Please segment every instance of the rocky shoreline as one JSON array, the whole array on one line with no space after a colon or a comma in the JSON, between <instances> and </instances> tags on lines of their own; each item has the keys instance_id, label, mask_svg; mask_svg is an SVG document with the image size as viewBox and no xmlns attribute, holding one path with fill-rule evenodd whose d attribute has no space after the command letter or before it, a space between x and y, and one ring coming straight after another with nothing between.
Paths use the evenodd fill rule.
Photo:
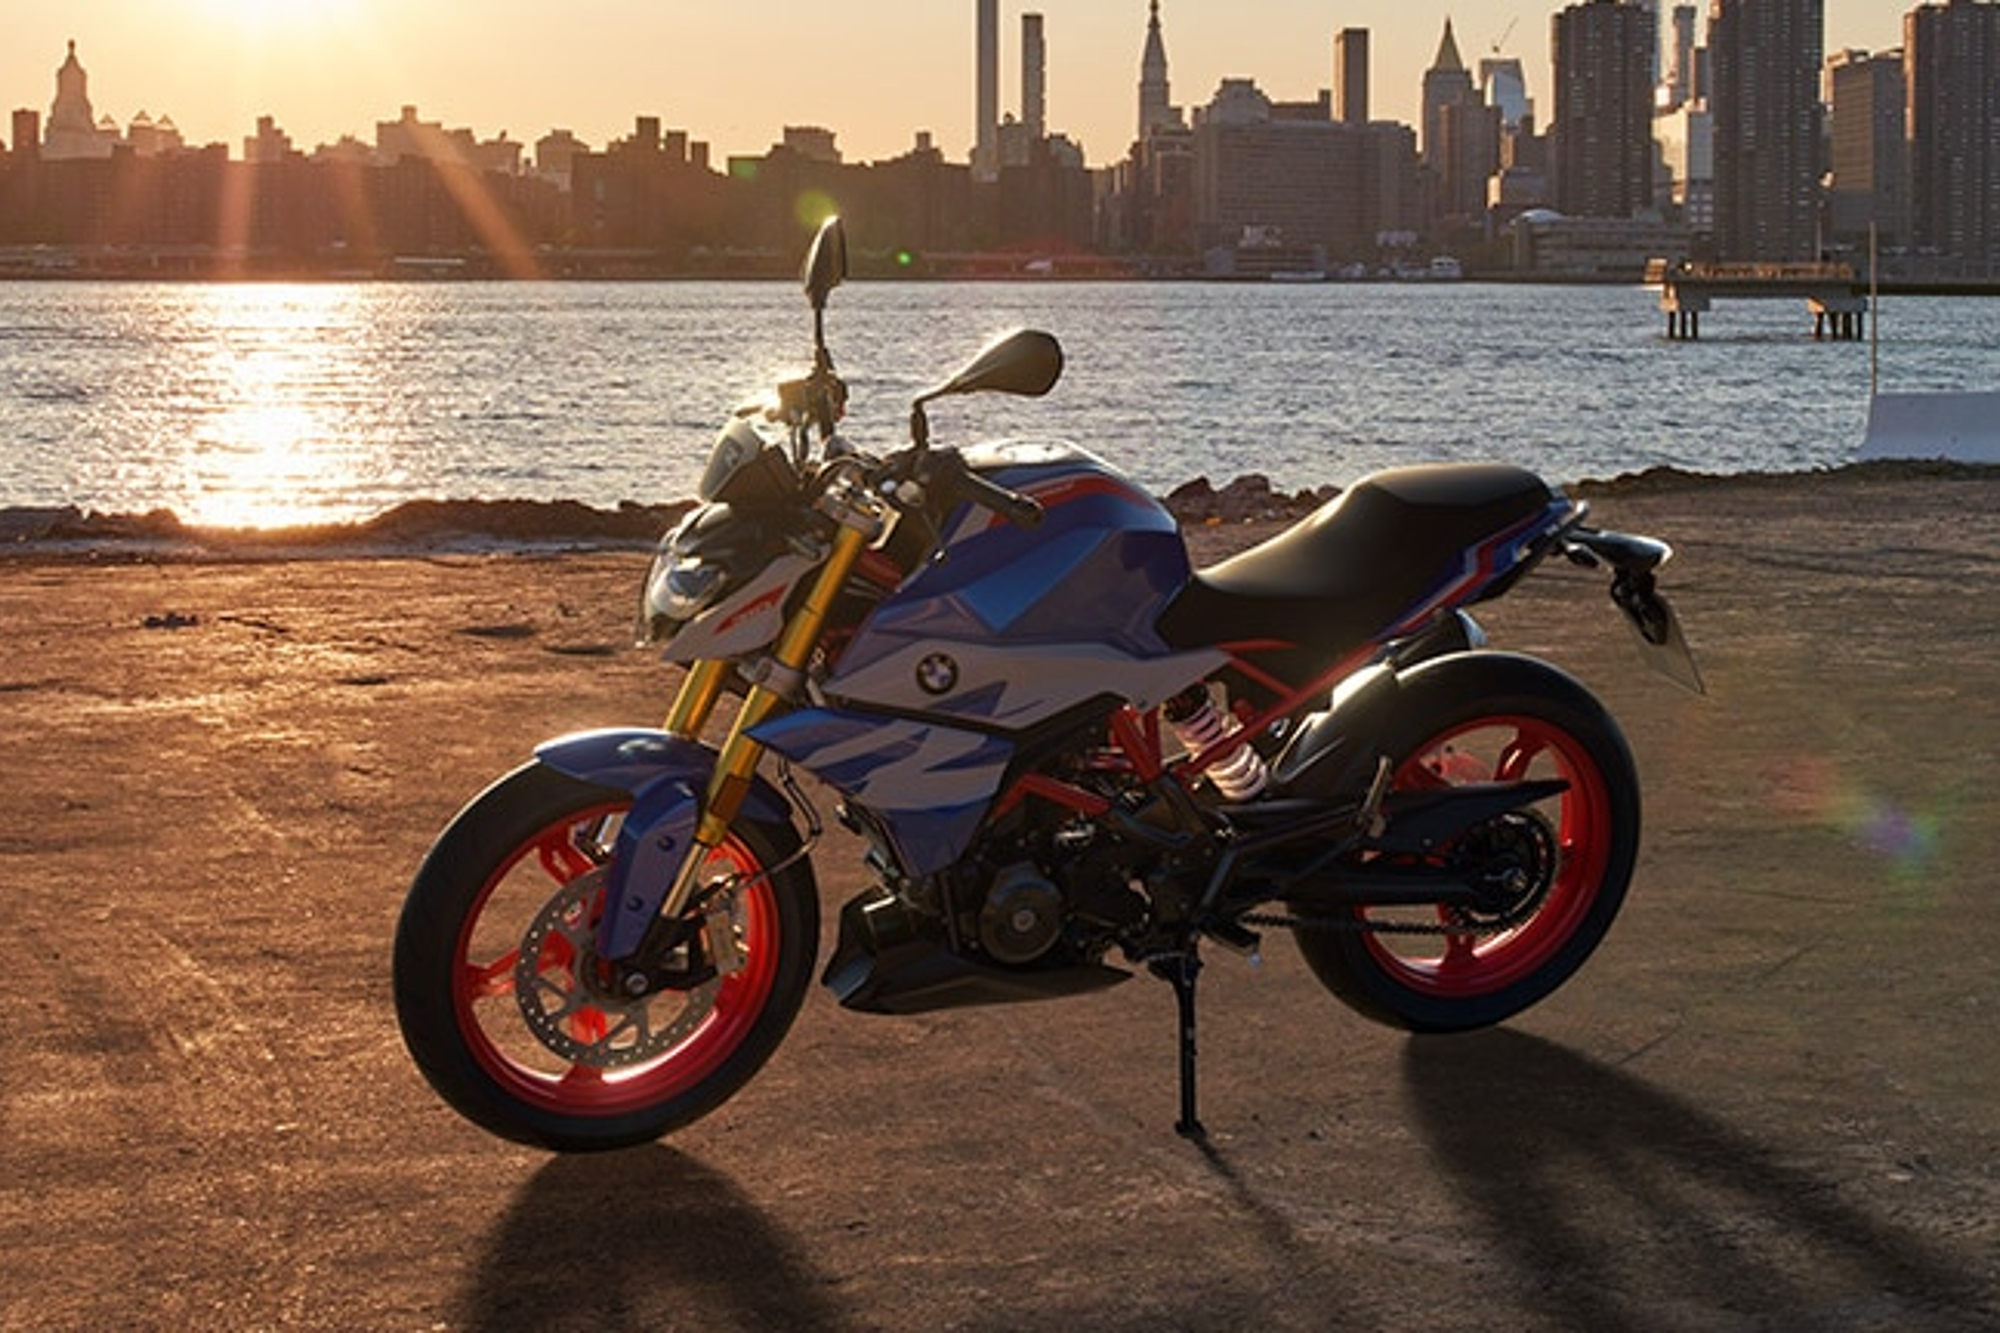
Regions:
<instances>
[{"instance_id":1,"label":"rocky shoreline","mask_svg":"<svg viewBox=\"0 0 2000 1333\"><path fill-rule=\"evenodd\" d=\"M224 529L193 526L165 508L140 514L99 513L74 506L0 506L0 556L118 551L282 557L500 548L618 549L648 547L692 505L688 500L652 505L627 502L609 510L570 500L423 500L406 501L379 515L359 522L270 529ZM1577 482L1564 488L1580 498L1795 483L1808 478L1829 482L1982 477L1994 470L1977 465L1939 461L1903 460L1854 464L1814 473L1701 474L1663 466L1609 480ZM1199 476L1160 498L1182 524L1211 526L1295 521L1339 494L1334 486L1290 492L1275 488L1268 477L1252 472L1218 486Z\"/></svg>"}]
</instances>

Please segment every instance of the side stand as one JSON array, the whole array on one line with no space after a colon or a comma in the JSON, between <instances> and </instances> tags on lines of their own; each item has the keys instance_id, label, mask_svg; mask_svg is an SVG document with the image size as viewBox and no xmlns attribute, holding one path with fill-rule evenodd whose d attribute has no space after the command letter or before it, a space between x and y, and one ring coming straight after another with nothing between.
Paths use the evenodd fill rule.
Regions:
<instances>
[{"instance_id":1,"label":"side stand","mask_svg":"<svg viewBox=\"0 0 2000 1333\"><path fill-rule=\"evenodd\" d=\"M1174 1127L1178 1134L1191 1140L1206 1141L1206 1132L1197 1115L1196 983L1202 964L1193 941L1189 941L1185 952L1153 960L1150 966L1154 974L1168 981L1173 987L1177 1004L1178 1024L1180 1116Z\"/></svg>"}]
</instances>

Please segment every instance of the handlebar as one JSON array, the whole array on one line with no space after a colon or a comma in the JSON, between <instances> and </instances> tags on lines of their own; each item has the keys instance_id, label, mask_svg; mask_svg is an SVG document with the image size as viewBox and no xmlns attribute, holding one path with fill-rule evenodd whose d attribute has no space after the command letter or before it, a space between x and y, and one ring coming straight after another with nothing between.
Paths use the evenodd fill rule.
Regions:
<instances>
[{"instance_id":1,"label":"handlebar","mask_svg":"<svg viewBox=\"0 0 2000 1333\"><path fill-rule=\"evenodd\" d=\"M955 487L961 498L991 511L1016 527L1035 528L1044 520L1044 510L1040 503L1033 498L994 483L961 463L956 470Z\"/></svg>"},{"instance_id":2,"label":"handlebar","mask_svg":"<svg viewBox=\"0 0 2000 1333\"><path fill-rule=\"evenodd\" d=\"M1037 527L1045 517L1042 505L1034 499L993 482L967 466L961 454L954 449L912 448L889 458L877 474L883 494L905 512L923 510L938 520L953 506L962 502L985 508L1017 527Z\"/></svg>"}]
</instances>

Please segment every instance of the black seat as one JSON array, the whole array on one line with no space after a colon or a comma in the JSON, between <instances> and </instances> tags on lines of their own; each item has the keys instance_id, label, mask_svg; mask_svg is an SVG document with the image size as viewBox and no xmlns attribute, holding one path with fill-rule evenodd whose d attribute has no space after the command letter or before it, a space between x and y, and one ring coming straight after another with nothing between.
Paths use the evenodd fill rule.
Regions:
<instances>
[{"instance_id":1,"label":"black seat","mask_svg":"<svg viewBox=\"0 0 2000 1333\"><path fill-rule=\"evenodd\" d=\"M1462 570L1465 552L1544 513L1556 497L1534 472L1504 464L1440 464L1389 470L1368 476L1289 529L1254 548L1196 573L1159 618L1158 631L1171 646L1183 649L1229 642L1272 640L1341 652L1351 649L1410 612Z\"/></svg>"}]
</instances>

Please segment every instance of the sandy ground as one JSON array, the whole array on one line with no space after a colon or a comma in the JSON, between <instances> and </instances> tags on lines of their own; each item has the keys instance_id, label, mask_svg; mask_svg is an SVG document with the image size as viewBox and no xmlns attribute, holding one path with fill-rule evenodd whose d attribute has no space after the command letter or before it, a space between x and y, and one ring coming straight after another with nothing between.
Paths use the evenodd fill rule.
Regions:
<instances>
[{"instance_id":1,"label":"sandy ground","mask_svg":"<svg viewBox=\"0 0 2000 1333\"><path fill-rule=\"evenodd\" d=\"M1600 692L1626 724L1647 785L1648 833L1634 895L1604 948L1568 988L1501 1031L1419 1041L1362 1022L1321 993L1284 937L1255 965L1217 952L1204 979L1204 1149L1175 1137L1171 993L1147 979L1077 1002L906 1019L849 1016L816 988L786 1047L734 1103L666 1144L593 1159L558 1159L489 1140L435 1100L402 1053L387 990L388 946L402 891L430 838L463 800L548 733L660 716L671 680L646 654L623 649L642 552L292 560L0 557L0 1013L0 1327L45 1328L1937 1329L2000 1325L2000 826L1991 789L2000 763L2000 476L1861 472L1826 477L1623 486L1596 500L1599 519L1677 541L1670 582L1712 686L1699 700L1645 674L1593 576L1551 569L1484 616L1500 645L1549 654ZM818 858L828 913L861 884L851 842L833 839Z\"/></svg>"}]
</instances>

